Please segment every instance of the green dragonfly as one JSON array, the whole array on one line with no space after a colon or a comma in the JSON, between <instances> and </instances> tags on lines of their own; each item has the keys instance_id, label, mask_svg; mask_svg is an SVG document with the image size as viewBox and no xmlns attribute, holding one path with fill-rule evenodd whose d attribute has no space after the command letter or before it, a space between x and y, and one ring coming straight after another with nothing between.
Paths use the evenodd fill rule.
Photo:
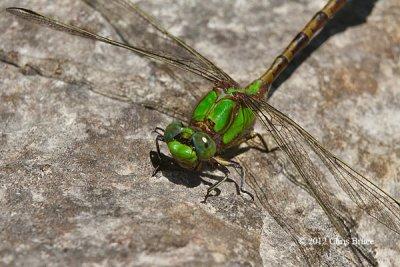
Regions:
<instances>
[{"instance_id":1,"label":"green dragonfly","mask_svg":"<svg viewBox=\"0 0 400 267\"><path fill-rule=\"evenodd\" d=\"M245 166L239 162L222 156L226 150L254 138L260 138L265 145L261 135L253 131L254 122L258 119L296 168L304 186L325 212L338 232L345 238L350 238L349 230L341 218L341 212L333 202L324 181L332 177L348 196L363 210L396 233L400 235L400 203L382 190L372 182L328 151L311 135L287 116L269 104L266 99L272 84L293 59L319 32L334 15L346 4L347 0L331 0L319 11L315 15L276 59L263 75L246 86L242 87L226 73L182 40L167 31L154 18L143 11L136 5L126 0L107 1L103 0L83 0L100 11L122 10L131 12L145 28L138 28L138 35L132 40L115 41L78 27L61 22L24 8L12 7L6 9L9 13L37 24L78 36L98 41L128 50L145 57L168 64L195 74L213 83L213 86L194 107L192 115L188 121L173 121L164 129L157 127L156 147L158 155L161 154L160 143L165 142L173 159L182 167L192 170L201 170L206 163L210 163L224 172L224 178L209 187L205 197L205 201L230 175L229 166L241 170L242 182L245 181ZM296 234L290 233L298 245ZM147 42L141 39L152 36ZM267 203L261 201L262 206L266 207ZM285 227L290 232L291 227Z\"/></svg>"}]
</instances>

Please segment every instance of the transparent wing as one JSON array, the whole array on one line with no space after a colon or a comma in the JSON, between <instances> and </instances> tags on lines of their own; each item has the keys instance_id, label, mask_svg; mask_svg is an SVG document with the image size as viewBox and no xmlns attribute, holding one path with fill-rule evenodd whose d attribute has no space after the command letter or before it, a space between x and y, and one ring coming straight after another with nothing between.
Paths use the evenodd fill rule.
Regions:
<instances>
[{"instance_id":1,"label":"transparent wing","mask_svg":"<svg viewBox=\"0 0 400 267\"><path fill-rule=\"evenodd\" d=\"M27 9L15 7L5 9L10 13L18 17L28 20L37 24L74 35L102 42L129 50L140 55L147 57L154 60L160 61L193 73L215 83L228 83L234 85L237 83L220 69L185 43L171 34L155 22L155 20L141 10L135 5L127 1L118 0L114 1L88 0L84 0L89 4L101 10L107 14L107 18L111 20L117 20L121 23L127 22L127 18L128 11L131 16L131 21L128 25L134 29L131 36L123 35L124 42L119 42L93 33L84 29L58 21Z\"/></svg>"},{"instance_id":2,"label":"transparent wing","mask_svg":"<svg viewBox=\"0 0 400 267\"><path fill-rule=\"evenodd\" d=\"M194 100L189 98L184 102L178 100L185 95L185 92L178 91L165 85L165 82L161 84L158 80L154 81L151 88L149 88L147 78L143 78L136 75L131 75L124 73L120 74L114 73L111 76L109 71L98 66L71 61L67 59L43 58L39 58L24 54L16 54L12 52L7 53L0 49L0 60L8 63L19 68L22 73L33 74L52 79L62 81L69 84L85 88L93 92L118 101L140 105L157 111L173 118L188 123L187 110L192 108ZM159 92L156 94L151 94L155 87L167 87L164 91ZM191 84L191 89L195 87ZM54 71L55 69L61 71Z\"/></svg>"},{"instance_id":3,"label":"transparent wing","mask_svg":"<svg viewBox=\"0 0 400 267\"><path fill-rule=\"evenodd\" d=\"M183 62L187 62L191 67L203 70L215 77L213 81L236 83L233 79L208 59L202 55L179 38L170 33L153 17L128 0L116 0L112 1L104 0L82 0L106 17L109 22L116 28L118 28L118 32L125 42L135 46L143 46L146 50L157 51L162 51L162 55L169 55L169 57L177 59Z\"/></svg>"},{"instance_id":4,"label":"transparent wing","mask_svg":"<svg viewBox=\"0 0 400 267\"><path fill-rule=\"evenodd\" d=\"M330 193L329 188L328 178L334 177L337 183L352 200L356 203L358 207L395 232L400 234L400 203L382 190L372 182L354 170L349 166L321 146L317 140L292 120L282 113L264 101L244 96L244 103L256 112L262 124L266 127L282 150L284 151L298 171L301 177L303 182L311 194L318 202L325 211L336 228L342 236L349 237L349 232L343 220L340 210L335 203L334 196Z\"/></svg>"},{"instance_id":5,"label":"transparent wing","mask_svg":"<svg viewBox=\"0 0 400 267\"><path fill-rule=\"evenodd\" d=\"M246 172L246 182L254 191L254 196L261 206L274 220L286 233L288 236L294 243L300 252L301 256L308 266L312 266L312 261L314 265L320 265L319 259L318 255L314 255L307 247L303 245L301 241L308 234L300 230L296 223L293 223L287 215L282 212L280 212L275 199L274 191L270 184L265 182L263 179L262 183L251 171L251 168L245 163L242 161L239 163L245 168ZM313 237L309 237L310 239Z\"/></svg>"},{"instance_id":6,"label":"transparent wing","mask_svg":"<svg viewBox=\"0 0 400 267\"><path fill-rule=\"evenodd\" d=\"M279 259L283 254L286 259L282 262L277 261L272 265L287 265L288 261L295 266L307 264L309 266L328 266L337 264L337 259L341 259L341 264L346 265L355 265L360 266L369 265L373 266L377 265L376 260L367 247L351 243L347 246L341 247L334 247L329 245L330 238L337 238L337 234L331 231L323 232L325 222L320 222L320 228L310 228L310 217L299 218L297 213L291 213L287 208L288 203L285 201L291 201L296 208L307 210L307 203L296 203L295 200L298 197L297 192L292 191L287 187L280 185L281 181L277 181L275 176L273 178L268 175L264 176L266 165L269 163L261 165L253 164L254 158L247 164L240 160L240 164L246 169L246 184L253 190L254 196L260 207L264 209L284 232L274 228L267 224L267 231L272 234L273 238L268 243L268 247L273 247L275 252L274 256ZM334 224L344 228L346 238L352 238L359 239L356 233L352 232L350 228L346 228L347 225L354 225L354 221L350 218L341 217L335 218ZM268 156L267 161L275 161ZM250 170L254 170L259 175L255 175ZM337 258L334 262L330 260ZM332 222L331 216L329 216L330 221Z\"/></svg>"}]
</instances>

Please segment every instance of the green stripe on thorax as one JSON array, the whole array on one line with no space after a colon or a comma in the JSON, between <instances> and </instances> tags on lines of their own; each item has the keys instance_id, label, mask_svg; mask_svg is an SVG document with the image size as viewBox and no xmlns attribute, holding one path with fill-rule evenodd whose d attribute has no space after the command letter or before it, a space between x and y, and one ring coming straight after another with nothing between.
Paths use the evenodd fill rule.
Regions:
<instances>
[{"instance_id":1,"label":"green stripe on thorax","mask_svg":"<svg viewBox=\"0 0 400 267\"><path fill-rule=\"evenodd\" d=\"M229 146L229 144L237 138L246 134L253 124L255 117L250 108L246 107L241 103L237 101L236 94L240 93L248 95L256 95L260 93L261 85L261 81L257 80L245 88L236 88L232 87L225 89L215 88L208 93L197 105L193 112L192 119L192 124L196 126L202 125L206 125L207 129L211 129L214 133L221 137L222 146Z\"/></svg>"}]
</instances>

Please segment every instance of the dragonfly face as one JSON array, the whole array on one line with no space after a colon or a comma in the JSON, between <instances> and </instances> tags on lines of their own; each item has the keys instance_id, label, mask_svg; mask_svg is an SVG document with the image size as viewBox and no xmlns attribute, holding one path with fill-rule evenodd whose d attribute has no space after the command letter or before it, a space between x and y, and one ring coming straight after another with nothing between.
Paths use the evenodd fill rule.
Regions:
<instances>
[{"instance_id":1,"label":"dragonfly face","mask_svg":"<svg viewBox=\"0 0 400 267\"><path fill-rule=\"evenodd\" d=\"M169 150L172 156L181 166L186 168L193 169L198 165L200 161L206 161L211 159L215 155L217 148L215 143L213 139L207 134L203 132L194 130L194 129L189 127L185 127L182 122L172 122L166 127L164 135L164 140L167 144Z\"/></svg>"}]
</instances>

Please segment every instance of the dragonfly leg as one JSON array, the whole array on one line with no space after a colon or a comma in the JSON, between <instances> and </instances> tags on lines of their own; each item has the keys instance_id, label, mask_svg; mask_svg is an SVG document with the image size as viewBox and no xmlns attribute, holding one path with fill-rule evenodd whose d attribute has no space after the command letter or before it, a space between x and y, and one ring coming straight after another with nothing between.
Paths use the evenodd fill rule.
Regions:
<instances>
[{"instance_id":1,"label":"dragonfly leg","mask_svg":"<svg viewBox=\"0 0 400 267\"><path fill-rule=\"evenodd\" d=\"M207 189L207 192L205 197L202 203L206 203L207 199L211 196L211 192L215 190L216 192L218 187L218 186L227 180L230 172L228 168L226 167L229 165L229 161L228 161L221 159L217 158L219 159L215 159L219 166L221 170L224 174L224 178L218 181L212 185ZM218 195L218 192L217 193Z\"/></svg>"},{"instance_id":2,"label":"dragonfly leg","mask_svg":"<svg viewBox=\"0 0 400 267\"><path fill-rule=\"evenodd\" d=\"M254 201L254 196L249 192L244 189L244 186L246 174L246 169L238 162L231 160L230 159L231 166L236 170L240 170L239 172L240 180L240 184L238 190L237 189L238 194L244 193L250 196L253 201ZM237 186L236 182L235 185Z\"/></svg>"},{"instance_id":3,"label":"dragonfly leg","mask_svg":"<svg viewBox=\"0 0 400 267\"><path fill-rule=\"evenodd\" d=\"M275 147L270 149L263 136L259 133L255 132L251 132L250 134L245 137L244 142L246 142L253 139L257 138L259 139L261 143L264 148L264 151L262 152L270 153L268 152L273 152L281 148L277 147Z\"/></svg>"},{"instance_id":4,"label":"dragonfly leg","mask_svg":"<svg viewBox=\"0 0 400 267\"><path fill-rule=\"evenodd\" d=\"M240 192L248 194L253 198L253 196L248 192L243 189L245 178L245 170L242 165L238 162L231 160L226 160L222 158L218 157L214 157L215 162L217 163L221 170L224 174L224 178L210 186L207 190L207 194L202 202L205 203L207 199L211 196L211 192L216 190L218 187L220 185L228 179L230 172L228 168L228 167L232 167L239 171L240 178L240 183L238 191L240 195ZM238 185L235 182L236 186Z\"/></svg>"},{"instance_id":5,"label":"dragonfly leg","mask_svg":"<svg viewBox=\"0 0 400 267\"><path fill-rule=\"evenodd\" d=\"M163 128L157 126L152 132L162 136L165 131Z\"/></svg>"},{"instance_id":6,"label":"dragonfly leg","mask_svg":"<svg viewBox=\"0 0 400 267\"><path fill-rule=\"evenodd\" d=\"M159 142L164 142L164 136L157 131L165 131L162 128L158 127L156 127L154 131L155 132L158 134L156 137L155 141L156 145L157 155L160 162L161 160L161 154ZM158 164L157 168L156 166L152 174L152 176L155 176L160 169L161 164Z\"/></svg>"}]
</instances>

